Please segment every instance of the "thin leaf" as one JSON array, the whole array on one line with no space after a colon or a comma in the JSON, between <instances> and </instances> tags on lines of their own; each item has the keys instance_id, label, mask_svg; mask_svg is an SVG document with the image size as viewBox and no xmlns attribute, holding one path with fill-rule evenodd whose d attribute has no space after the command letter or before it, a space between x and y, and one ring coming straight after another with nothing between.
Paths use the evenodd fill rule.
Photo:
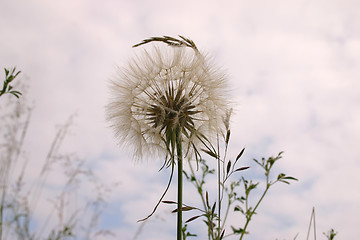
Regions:
<instances>
[{"instance_id":1,"label":"thin leaf","mask_svg":"<svg viewBox=\"0 0 360 240\"><path fill-rule=\"evenodd\" d=\"M231 161L230 159L227 165L227 166L226 174L227 176L230 171L231 165Z\"/></svg>"},{"instance_id":2,"label":"thin leaf","mask_svg":"<svg viewBox=\"0 0 360 240\"><path fill-rule=\"evenodd\" d=\"M206 191L206 203L208 208L210 208L210 206L208 198L208 191Z\"/></svg>"},{"instance_id":3,"label":"thin leaf","mask_svg":"<svg viewBox=\"0 0 360 240\"><path fill-rule=\"evenodd\" d=\"M234 171L234 172L246 170L247 169L251 167L241 167L235 170Z\"/></svg>"},{"instance_id":4,"label":"thin leaf","mask_svg":"<svg viewBox=\"0 0 360 240\"><path fill-rule=\"evenodd\" d=\"M189 211L195 209L196 209L196 208L188 206L184 206L186 207L182 207L182 211ZM173 210L172 213L174 213L178 212L178 209L177 208Z\"/></svg>"},{"instance_id":5,"label":"thin leaf","mask_svg":"<svg viewBox=\"0 0 360 240\"><path fill-rule=\"evenodd\" d=\"M186 179L188 179L189 181L189 176L188 175L184 170L183 173L185 175Z\"/></svg>"},{"instance_id":6,"label":"thin leaf","mask_svg":"<svg viewBox=\"0 0 360 240\"><path fill-rule=\"evenodd\" d=\"M298 181L298 179L290 176L287 176L282 179L295 180L293 181Z\"/></svg>"},{"instance_id":7,"label":"thin leaf","mask_svg":"<svg viewBox=\"0 0 360 240\"><path fill-rule=\"evenodd\" d=\"M167 201L166 200L162 201L163 203L168 204L177 204L177 202L171 201Z\"/></svg>"},{"instance_id":8,"label":"thin leaf","mask_svg":"<svg viewBox=\"0 0 360 240\"><path fill-rule=\"evenodd\" d=\"M243 148L236 158L236 163L238 160L243 154L245 150L245 148Z\"/></svg>"},{"instance_id":9,"label":"thin leaf","mask_svg":"<svg viewBox=\"0 0 360 240\"><path fill-rule=\"evenodd\" d=\"M224 236L225 230L226 229L224 229L221 234L219 240L222 240Z\"/></svg>"},{"instance_id":10,"label":"thin leaf","mask_svg":"<svg viewBox=\"0 0 360 240\"><path fill-rule=\"evenodd\" d=\"M284 180L278 180L281 182L288 184L290 184L290 183Z\"/></svg>"},{"instance_id":11,"label":"thin leaf","mask_svg":"<svg viewBox=\"0 0 360 240\"><path fill-rule=\"evenodd\" d=\"M225 138L225 143L228 144L230 137L230 130L231 129L227 130L226 139Z\"/></svg>"},{"instance_id":12,"label":"thin leaf","mask_svg":"<svg viewBox=\"0 0 360 240\"><path fill-rule=\"evenodd\" d=\"M202 216L203 215L197 215L199 216L195 216L188 219L185 223L191 222L192 221Z\"/></svg>"},{"instance_id":13,"label":"thin leaf","mask_svg":"<svg viewBox=\"0 0 360 240\"><path fill-rule=\"evenodd\" d=\"M189 211L195 209L196 209L196 208L188 206L184 206L186 207L182 207L182 211Z\"/></svg>"},{"instance_id":14,"label":"thin leaf","mask_svg":"<svg viewBox=\"0 0 360 240\"><path fill-rule=\"evenodd\" d=\"M218 158L217 154L211 151L205 149L201 149L202 151L206 153L212 157L216 158L217 159Z\"/></svg>"},{"instance_id":15,"label":"thin leaf","mask_svg":"<svg viewBox=\"0 0 360 240\"><path fill-rule=\"evenodd\" d=\"M216 205L216 201L213 206L211 212L213 216L214 214Z\"/></svg>"}]
</instances>

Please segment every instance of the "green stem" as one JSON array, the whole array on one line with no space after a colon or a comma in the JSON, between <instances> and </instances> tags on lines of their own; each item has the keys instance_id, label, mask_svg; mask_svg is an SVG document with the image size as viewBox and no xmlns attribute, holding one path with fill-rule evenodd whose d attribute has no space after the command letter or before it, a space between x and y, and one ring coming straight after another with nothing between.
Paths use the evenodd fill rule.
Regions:
<instances>
[{"instance_id":1,"label":"green stem","mask_svg":"<svg viewBox=\"0 0 360 240\"><path fill-rule=\"evenodd\" d=\"M231 200L228 200L228 204L226 210L225 215L223 219L223 221L221 226L221 230L223 230L225 226L225 223L227 219L231 204L232 204Z\"/></svg>"},{"instance_id":2,"label":"green stem","mask_svg":"<svg viewBox=\"0 0 360 240\"><path fill-rule=\"evenodd\" d=\"M177 210L178 208L177 215L177 240L181 240L182 238L182 197L183 191L182 193L183 183L183 165L182 150L182 146L181 139L178 135L177 138L177 147L178 167L178 200L177 204L178 204Z\"/></svg>"},{"instance_id":3,"label":"green stem","mask_svg":"<svg viewBox=\"0 0 360 240\"><path fill-rule=\"evenodd\" d=\"M193 169L191 164L189 162L190 171L191 169L192 177L193 175L195 179L194 183L195 181L194 185L195 183L196 189L197 189L202 201L204 207L205 213L208 211L208 205L207 207L206 201L203 195L202 188L202 187L199 182L201 182L196 179L195 171ZM211 239L210 230L208 232L208 238L209 240ZM210 219L208 215L206 214L207 219L210 223Z\"/></svg>"},{"instance_id":4,"label":"green stem","mask_svg":"<svg viewBox=\"0 0 360 240\"><path fill-rule=\"evenodd\" d=\"M216 236L220 237L221 231L221 191L220 176L221 178L220 169L220 152L219 141L219 137L217 137L217 148L218 152L217 156L218 170L218 235ZM224 160L225 162L225 157Z\"/></svg>"},{"instance_id":5,"label":"green stem","mask_svg":"<svg viewBox=\"0 0 360 240\"><path fill-rule=\"evenodd\" d=\"M254 208L247 217L246 223L244 227L241 235L239 239L240 240L242 239L246 231L246 229L250 221L256 210L265 196L267 192L271 185L270 181L269 183L269 178L267 173L266 178L267 176L266 183L266 188L262 195L257 203ZM248 210L247 202L248 200L248 196L246 196L246 210Z\"/></svg>"}]
</instances>

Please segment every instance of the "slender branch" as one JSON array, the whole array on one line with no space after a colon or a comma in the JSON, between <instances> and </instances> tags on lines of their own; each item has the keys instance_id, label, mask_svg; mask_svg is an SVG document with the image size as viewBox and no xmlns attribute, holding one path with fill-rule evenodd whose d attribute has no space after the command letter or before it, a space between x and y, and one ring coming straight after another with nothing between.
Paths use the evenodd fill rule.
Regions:
<instances>
[{"instance_id":1,"label":"slender branch","mask_svg":"<svg viewBox=\"0 0 360 240\"><path fill-rule=\"evenodd\" d=\"M257 203L254 208L246 218L247 219L244 227L240 237L239 240L241 240L243 237L246 231L246 229L248 225L251 220L252 217L256 211L256 210L265 196L268 190L272 184L269 181L269 174L267 174L266 177L266 188L262 195ZM248 209L248 196L246 196L246 212Z\"/></svg>"},{"instance_id":2,"label":"slender branch","mask_svg":"<svg viewBox=\"0 0 360 240\"><path fill-rule=\"evenodd\" d=\"M223 219L223 224L222 222L221 230L224 229L225 225L227 219L231 204L231 200L229 198L228 203L226 210L225 215Z\"/></svg>"},{"instance_id":3,"label":"slender branch","mask_svg":"<svg viewBox=\"0 0 360 240\"><path fill-rule=\"evenodd\" d=\"M202 188L197 179L196 180L196 176L193 168L191 164L189 163L190 170L193 177L194 177L196 189L198 190L200 196L204 207L205 213L207 213L209 209L209 208L206 203L206 201L203 195ZM211 238L210 231L208 231L208 239L210 240ZM208 215L206 214L205 215L206 217L210 224L210 219Z\"/></svg>"}]
</instances>

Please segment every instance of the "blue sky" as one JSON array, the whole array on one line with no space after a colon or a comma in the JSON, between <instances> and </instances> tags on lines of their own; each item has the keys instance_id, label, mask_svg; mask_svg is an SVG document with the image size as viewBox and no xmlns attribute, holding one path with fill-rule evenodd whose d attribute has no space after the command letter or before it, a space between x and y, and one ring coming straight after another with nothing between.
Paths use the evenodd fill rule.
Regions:
<instances>
[{"instance_id":1,"label":"blue sky","mask_svg":"<svg viewBox=\"0 0 360 240\"><path fill-rule=\"evenodd\" d=\"M310 1L301 0L291 1L187 1L100 1L92 0L67 1L16 0L0 2L0 64L1 68L17 66L22 72L21 80L30 85L26 99L35 106L26 144L27 151L34 164L29 164L29 171L35 174L37 161L44 158L56 131L56 124L62 124L71 114L76 113L70 136L64 141L63 151L75 152L87 161L99 179L107 184L119 182L109 195L109 204L101 223L109 226L122 239L132 239L139 225L136 221L150 212L165 186L169 172L157 172L162 163L161 159L135 164L131 159L131 153L117 147L104 116L104 107L108 100L108 80L115 74L117 66L122 66L135 53L131 46L148 37L165 35L176 36L180 34L193 40L201 50L208 52L228 72L235 112L232 121L232 139L230 156L235 156L241 148L246 147L245 159L265 157L286 151L276 170L297 177L300 181L289 186L283 185L276 186L265 200L249 229L252 234L248 239L291 239L299 232L299 239L305 238L312 207L316 207L316 217L319 239L326 230L334 228L339 232L338 239L355 239L358 235L360 208L360 149L360 29L359 2L350 0ZM171 215L167 206L162 206L157 215L144 226L141 239L171 239L175 230L175 216ZM171 189L167 198L176 198L175 189ZM89 188L83 187L84 195L89 194ZM56 185L57 179L48 180ZM191 198L191 191L184 196ZM39 219L46 215L39 214Z\"/></svg>"}]
</instances>

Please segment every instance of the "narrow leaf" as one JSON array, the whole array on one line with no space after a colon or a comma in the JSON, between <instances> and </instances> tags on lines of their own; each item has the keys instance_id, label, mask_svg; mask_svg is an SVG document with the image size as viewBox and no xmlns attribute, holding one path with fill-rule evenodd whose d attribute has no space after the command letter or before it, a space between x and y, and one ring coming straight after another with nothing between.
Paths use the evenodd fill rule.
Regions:
<instances>
[{"instance_id":1,"label":"narrow leaf","mask_svg":"<svg viewBox=\"0 0 360 240\"><path fill-rule=\"evenodd\" d=\"M218 158L217 154L211 151L205 149L201 149L202 151L206 153L212 157L216 158L217 159Z\"/></svg>"},{"instance_id":2,"label":"narrow leaf","mask_svg":"<svg viewBox=\"0 0 360 240\"><path fill-rule=\"evenodd\" d=\"M230 171L231 165L231 161L230 159L227 165L227 166L226 174L227 176Z\"/></svg>"},{"instance_id":3,"label":"narrow leaf","mask_svg":"<svg viewBox=\"0 0 360 240\"><path fill-rule=\"evenodd\" d=\"M171 201L167 201L166 200L162 201L163 203L168 204L177 204L177 202Z\"/></svg>"},{"instance_id":4,"label":"narrow leaf","mask_svg":"<svg viewBox=\"0 0 360 240\"><path fill-rule=\"evenodd\" d=\"M216 205L216 201L213 206L211 211L212 213L213 216L214 214Z\"/></svg>"},{"instance_id":5,"label":"narrow leaf","mask_svg":"<svg viewBox=\"0 0 360 240\"><path fill-rule=\"evenodd\" d=\"M186 223L190 222L202 216L203 215L200 215L192 217L185 222Z\"/></svg>"},{"instance_id":6,"label":"narrow leaf","mask_svg":"<svg viewBox=\"0 0 360 240\"><path fill-rule=\"evenodd\" d=\"M293 181L298 181L298 179L290 176L287 176L282 179L295 180Z\"/></svg>"},{"instance_id":7,"label":"narrow leaf","mask_svg":"<svg viewBox=\"0 0 360 240\"><path fill-rule=\"evenodd\" d=\"M224 236L225 230L226 229L224 229L221 234L219 240L222 240Z\"/></svg>"},{"instance_id":8,"label":"narrow leaf","mask_svg":"<svg viewBox=\"0 0 360 240\"><path fill-rule=\"evenodd\" d=\"M228 144L230 137L230 128L227 132L225 141L226 143L227 144Z\"/></svg>"},{"instance_id":9,"label":"narrow leaf","mask_svg":"<svg viewBox=\"0 0 360 240\"><path fill-rule=\"evenodd\" d=\"M182 207L182 211L189 211L195 209L196 209L196 208L188 206L184 206L186 207ZM177 208L173 210L172 213L178 212L178 209Z\"/></svg>"},{"instance_id":10,"label":"narrow leaf","mask_svg":"<svg viewBox=\"0 0 360 240\"><path fill-rule=\"evenodd\" d=\"M281 180L278 181L283 182L287 184L291 184L289 182L281 179Z\"/></svg>"},{"instance_id":11,"label":"narrow leaf","mask_svg":"<svg viewBox=\"0 0 360 240\"><path fill-rule=\"evenodd\" d=\"M251 167L241 167L235 170L234 171L234 172L246 170L247 169Z\"/></svg>"},{"instance_id":12,"label":"narrow leaf","mask_svg":"<svg viewBox=\"0 0 360 240\"><path fill-rule=\"evenodd\" d=\"M206 191L206 203L208 208L210 208L210 206L208 198L208 191Z\"/></svg>"},{"instance_id":13,"label":"narrow leaf","mask_svg":"<svg viewBox=\"0 0 360 240\"><path fill-rule=\"evenodd\" d=\"M188 179L189 181L189 176L188 175L184 170L183 173L185 175L186 179Z\"/></svg>"},{"instance_id":14,"label":"narrow leaf","mask_svg":"<svg viewBox=\"0 0 360 240\"><path fill-rule=\"evenodd\" d=\"M236 161L238 161L238 160L243 154L245 150L245 148L243 148L236 158Z\"/></svg>"},{"instance_id":15,"label":"narrow leaf","mask_svg":"<svg viewBox=\"0 0 360 240\"><path fill-rule=\"evenodd\" d=\"M182 207L182 211L189 211L195 209L194 207L186 206L184 207Z\"/></svg>"}]
</instances>

